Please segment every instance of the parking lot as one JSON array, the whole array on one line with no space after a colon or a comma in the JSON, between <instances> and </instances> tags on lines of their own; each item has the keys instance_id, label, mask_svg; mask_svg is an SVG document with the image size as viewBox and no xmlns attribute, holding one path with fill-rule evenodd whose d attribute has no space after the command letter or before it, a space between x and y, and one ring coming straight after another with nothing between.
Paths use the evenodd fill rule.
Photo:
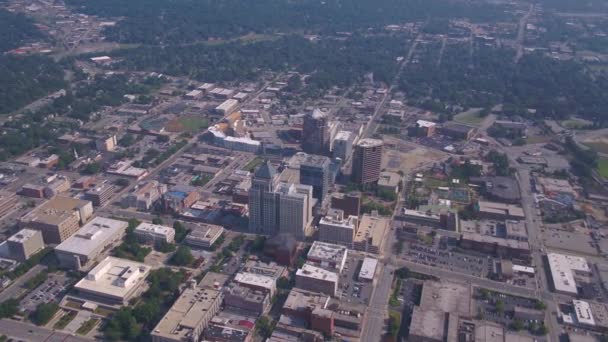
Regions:
<instances>
[{"instance_id":1,"label":"parking lot","mask_svg":"<svg viewBox=\"0 0 608 342\"><path fill-rule=\"evenodd\" d=\"M359 255L349 254L342 273L340 276L339 287L340 296L341 300L350 303L362 304L367 305L371 296L373 288L372 282L363 281L359 280L358 276L364 257Z\"/></svg>"},{"instance_id":2,"label":"parking lot","mask_svg":"<svg viewBox=\"0 0 608 342\"><path fill-rule=\"evenodd\" d=\"M72 280L63 274L54 273L50 273L47 280L24 297L20 304L20 308L27 313L33 312L39 304L53 302L59 302L67 290Z\"/></svg>"},{"instance_id":3,"label":"parking lot","mask_svg":"<svg viewBox=\"0 0 608 342\"><path fill-rule=\"evenodd\" d=\"M405 258L410 261L429 266L447 269L451 271L460 272L478 277L486 277L491 270L491 264L492 258L488 257L478 257L446 250L442 250L414 243L410 243L405 250Z\"/></svg>"}]
</instances>

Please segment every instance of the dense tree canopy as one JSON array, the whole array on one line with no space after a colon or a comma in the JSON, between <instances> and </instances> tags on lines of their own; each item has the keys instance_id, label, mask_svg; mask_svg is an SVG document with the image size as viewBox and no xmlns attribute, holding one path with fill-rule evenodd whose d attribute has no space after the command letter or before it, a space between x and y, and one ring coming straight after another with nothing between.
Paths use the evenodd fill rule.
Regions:
<instances>
[{"instance_id":1,"label":"dense tree canopy","mask_svg":"<svg viewBox=\"0 0 608 342\"><path fill-rule=\"evenodd\" d=\"M301 0L286 1L266 0L251 1L235 0L135 0L131 1L113 0L90 1L86 0L70 0L66 2L85 13L111 17L125 17L114 27L109 28L106 32L110 39L124 42L153 44L180 43L245 35L251 32L262 33L305 31L312 32L325 32L350 31L416 20L424 20L429 17L443 17L450 18L467 17L473 20L494 20L505 17L504 7L482 3L435 0Z\"/></svg>"},{"instance_id":2,"label":"dense tree canopy","mask_svg":"<svg viewBox=\"0 0 608 342\"><path fill-rule=\"evenodd\" d=\"M4 9L0 8L0 28L0 52L4 52L20 46L28 40L39 39L43 37L41 33L33 23L33 21L22 14L10 12Z\"/></svg>"}]
</instances>

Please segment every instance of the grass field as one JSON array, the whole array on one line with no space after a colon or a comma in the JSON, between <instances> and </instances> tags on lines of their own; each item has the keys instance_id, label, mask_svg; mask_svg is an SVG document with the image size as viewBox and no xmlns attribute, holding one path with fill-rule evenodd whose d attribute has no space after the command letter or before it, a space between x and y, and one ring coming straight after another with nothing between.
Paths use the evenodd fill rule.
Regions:
<instances>
[{"instance_id":1,"label":"grass field","mask_svg":"<svg viewBox=\"0 0 608 342\"><path fill-rule=\"evenodd\" d=\"M97 324L99 320L95 318L91 318L83 323L80 328L77 329L76 333L81 335L85 335L89 333Z\"/></svg>"},{"instance_id":2,"label":"grass field","mask_svg":"<svg viewBox=\"0 0 608 342\"><path fill-rule=\"evenodd\" d=\"M561 121L560 124L563 127L569 129L579 129L592 124L590 121L576 118L572 118L570 119Z\"/></svg>"},{"instance_id":3,"label":"grass field","mask_svg":"<svg viewBox=\"0 0 608 342\"><path fill-rule=\"evenodd\" d=\"M477 108L472 108L465 112L460 113L454 116L453 122L454 121L463 124L474 126L476 126L480 125L484 118L478 115L481 111L481 109Z\"/></svg>"},{"instance_id":4,"label":"grass field","mask_svg":"<svg viewBox=\"0 0 608 342\"><path fill-rule=\"evenodd\" d=\"M604 178L608 179L608 159L606 158L600 158L598 161L598 171L600 175Z\"/></svg>"},{"instance_id":5,"label":"grass field","mask_svg":"<svg viewBox=\"0 0 608 342\"><path fill-rule=\"evenodd\" d=\"M608 142L598 140L594 141L589 141L582 143L585 145L599 153L601 153L608 154Z\"/></svg>"},{"instance_id":6,"label":"grass field","mask_svg":"<svg viewBox=\"0 0 608 342\"><path fill-rule=\"evenodd\" d=\"M253 172L257 166L261 165L264 161L263 159L259 157L255 157L255 158L245 165L242 169L246 171Z\"/></svg>"},{"instance_id":7,"label":"grass field","mask_svg":"<svg viewBox=\"0 0 608 342\"><path fill-rule=\"evenodd\" d=\"M197 116L182 116L166 124L166 129L171 132L187 132L194 133L199 131L208 127L208 120Z\"/></svg>"}]
</instances>

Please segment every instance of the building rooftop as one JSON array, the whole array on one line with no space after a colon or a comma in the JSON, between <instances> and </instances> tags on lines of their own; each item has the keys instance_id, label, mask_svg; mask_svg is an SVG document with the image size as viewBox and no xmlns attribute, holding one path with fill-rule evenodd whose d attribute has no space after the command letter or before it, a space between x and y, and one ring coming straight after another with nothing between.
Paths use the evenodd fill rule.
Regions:
<instances>
[{"instance_id":1,"label":"building rooftop","mask_svg":"<svg viewBox=\"0 0 608 342\"><path fill-rule=\"evenodd\" d=\"M276 280L271 277L263 275L246 272L240 272L235 275L234 281L238 283L257 287L261 287L266 289L270 292L274 292L274 289L276 285Z\"/></svg>"},{"instance_id":2,"label":"building rooftop","mask_svg":"<svg viewBox=\"0 0 608 342\"><path fill-rule=\"evenodd\" d=\"M151 267L141 263L113 257L106 257L83 278L74 286L78 290L90 292L100 295L106 295L124 298L136 287L141 285L151 270Z\"/></svg>"},{"instance_id":3,"label":"building rooftop","mask_svg":"<svg viewBox=\"0 0 608 342\"><path fill-rule=\"evenodd\" d=\"M55 248L57 250L70 253L85 255L107 241L107 240L123 231L127 228L128 223L124 221L100 217L95 217L74 234Z\"/></svg>"},{"instance_id":4,"label":"building rooftop","mask_svg":"<svg viewBox=\"0 0 608 342\"><path fill-rule=\"evenodd\" d=\"M72 216L76 210L92 202L83 200L62 196L57 196L52 199L42 204L27 214L23 216L21 220L25 222L31 221L44 222L50 224L60 224L68 218Z\"/></svg>"},{"instance_id":5,"label":"building rooftop","mask_svg":"<svg viewBox=\"0 0 608 342\"><path fill-rule=\"evenodd\" d=\"M419 127L423 127L427 128L436 126L436 123L431 121L423 120L417 120L417 122L416 122Z\"/></svg>"},{"instance_id":6,"label":"building rooftop","mask_svg":"<svg viewBox=\"0 0 608 342\"><path fill-rule=\"evenodd\" d=\"M23 243L27 241L32 238L35 234L39 233L39 231L31 229L25 229L21 230L7 239L7 241L9 241L17 243Z\"/></svg>"},{"instance_id":7,"label":"building rooftop","mask_svg":"<svg viewBox=\"0 0 608 342\"><path fill-rule=\"evenodd\" d=\"M578 293L574 276L574 271L587 273L591 272L590 268L585 258L581 257L554 253L548 253L547 256L552 277L555 288L557 291L570 293L574 294Z\"/></svg>"},{"instance_id":8,"label":"building rooftop","mask_svg":"<svg viewBox=\"0 0 608 342\"><path fill-rule=\"evenodd\" d=\"M316 308L324 308L328 305L330 298L328 295L312 292L296 288L294 288L290 291L282 310L301 311L313 310Z\"/></svg>"},{"instance_id":9,"label":"building rooftop","mask_svg":"<svg viewBox=\"0 0 608 342\"><path fill-rule=\"evenodd\" d=\"M519 206L508 204L496 202L482 201L478 201L479 210L480 212L493 213L501 215L517 217L521 217L521 218L525 217L523 209Z\"/></svg>"},{"instance_id":10,"label":"building rooftop","mask_svg":"<svg viewBox=\"0 0 608 342\"><path fill-rule=\"evenodd\" d=\"M351 137L353 133L348 131L339 131L336 135L335 140L342 140L347 141L352 138Z\"/></svg>"},{"instance_id":11,"label":"building rooftop","mask_svg":"<svg viewBox=\"0 0 608 342\"><path fill-rule=\"evenodd\" d=\"M153 335L165 337L171 340L196 340L199 336L192 336L194 330L200 327L208 312L216 303L221 294L219 290L199 287L188 288L184 291L165 315L159 322L154 329L152 333Z\"/></svg>"},{"instance_id":12,"label":"building rooftop","mask_svg":"<svg viewBox=\"0 0 608 342\"><path fill-rule=\"evenodd\" d=\"M276 173L276 169L271 165L269 161L267 161L261 165L255 172L255 177L258 178L268 179L272 179L275 177Z\"/></svg>"},{"instance_id":13,"label":"building rooftop","mask_svg":"<svg viewBox=\"0 0 608 342\"><path fill-rule=\"evenodd\" d=\"M318 168L322 168L329 167L331 161L328 157L324 156L317 155L311 154L306 154L303 158L300 163L300 167L304 166L305 167Z\"/></svg>"},{"instance_id":14,"label":"building rooftop","mask_svg":"<svg viewBox=\"0 0 608 342\"><path fill-rule=\"evenodd\" d=\"M412 313L409 331L410 336L424 337L434 341L442 341L444 340L446 320L446 313L441 311L425 309L419 306L415 306Z\"/></svg>"},{"instance_id":15,"label":"building rooftop","mask_svg":"<svg viewBox=\"0 0 608 342\"><path fill-rule=\"evenodd\" d=\"M455 283L451 282L441 281L439 282L425 282L423 288L420 303L420 307L430 310L436 310L442 312L458 313L464 315L468 315L472 314L472 306L471 287L468 285Z\"/></svg>"},{"instance_id":16,"label":"building rooftop","mask_svg":"<svg viewBox=\"0 0 608 342\"><path fill-rule=\"evenodd\" d=\"M372 280L374 277L375 272L378 262L378 260L373 258L367 257L366 257L363 262L358 277L361 279Z\"/></svg>"},{"instance_id":17,"label":"building rooftop","mask_svg":"<svg viewBox=\"0 0 608 342\"><path fill-rule=\"evenodd\" d=\"M325 118L328 116L327 112L322 110L318 108L316 108L312 111L311 115L314 119L318 119Z\"/></svg>"},{"instance_id":18,"label":"building rooftop","mask_svg":"<svg viewBox=\"0 0 608 342\"><path fill-rule=\"evenodd\" d=\"M135 231L151 234L158 235L167 235L175 233L173 228L161 225L151 224L153 223L142 222L136 227Z\"/></svg>"},{"instance_id":19,"label":"building rooftop","mask_svg":"<svg viewBox=\"0 0 608 342\"><path fill-rule=\"evenodd\" d=\"M316 263L320 263L324 267L329 267L333 264L335 268L341 272L343 267L347 256L348 250L347 248L343 246L319 241L315 241L311 247L307 255L307 259Z\"/></svg>"},{"instance_id":20,"label":"building rooftop","mask_svg":"<svg viewBox=\"0 0 608 342\"><path fill-rule=\"evenodd\" d=\"M595 322L591 308L590 304L588 302L580 300L572 300L573 305L574 309L574 313L576 317L576 321L580 324L588 325L590 326L594 326Z\"/></svg>"},{"instance_id":21,"label":"building rooftop","mask_svg":"<svg viewBox=\"0 0 608 342\"><path fill-rule=\"evenodd\" d=\"M334 282L338 282L338 274L309 264L303 264L302 268L298 269L296 275L305 277L319 279Z\"/></svg>"},{"instance_id":22,"label":"building rooftop","mask_svg":"<svg viewBox=\"0 0 608 342\"><path fill-rule=\"evenodd\" d=\"M366 240L371 241L371 245L376 246L380 246L383 238L389 226L390 220L386 218L382 217L366 214L361 217L358 229L355 236L354 241L359 242Z\"/></svg>"},{"instance_id":23,"label":"building rooftop","mask_svg":"<svg viewBox=\"0 0 608 342\"><path fill-rule=\"evenodd\" d=\"M352 215L347 218L344 218L344 211L339 209L332 208L328 210L328 214L320 219L319 226L323 225L340 226L344 228L347 228L355 230L357 226L358 217Z\"/></svg>"},{"instance_id":24,"label":"building rooftop","mask_svg":"<svg viewBox=\"0 0 608 342\"><path fill-rule=\"evenodd\" d=\"M281 277L285 272L286 268L277 264L273 262L268 263L260 261L254 260L248 260L243 267L242 271L254 274L266 276L275 279L275 281Z\"/></svg>"},{"instance_id":25,"label":"building rooftop","mask_svg":"<svg viewBox=\"0 0 608 342\"><path fill-rule=\"evenodd\" d=\"M383 145L383 141L379 139L378 139L365 138L358 141L357 146L366 147L378 147Z\"/></svg>"},{"instance_id":26,"label":"building rooftop","mask_svg":"<svg viewBox=\"0 0 608 342\"><path fill-rule=\"evenodd\" d=\"M394 187L398 186L401 179L401 177L398 173L394 172L386 171L384 171L380 173L380 174L378 182L378 186Z\"/></svg>"}]
</instances>

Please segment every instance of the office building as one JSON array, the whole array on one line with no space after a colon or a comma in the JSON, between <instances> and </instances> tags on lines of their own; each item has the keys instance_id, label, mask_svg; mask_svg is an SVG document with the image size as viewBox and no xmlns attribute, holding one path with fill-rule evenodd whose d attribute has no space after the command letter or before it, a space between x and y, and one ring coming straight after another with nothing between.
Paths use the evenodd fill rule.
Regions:
<instances>
[{"instance_id":1,"label":"office building","mask_svg":"<svg viewBox=\"0 0 608 342\"><path fill-rule=\"evenodd\" d=\"M472 232L463 232L460 241L460 246L465 249L469 249L503 258L514 259L524 262L528 262L531 258L531 250L528 242L503 238Z\"/></svg>"},{"instance_id":2,"label":"office building","mask_svg":"<svg viewBox=\"0 0 608 342\"><path fill-rule=\"evenodd\" d=\"M383 140L369 139L365 139L361 139L355 146L353 154L352 167L352 181L357 184L364 186L368 186L376 184L379 181L382 159Z\"/></svg>"},{"instance_id":3,"label":"office building","mask_svg":"<svg viewBox=\"0 0 608 342\"><path fill-rule=\"evenodd\" d=\"M286 274L286 267L281 266L274 262L264 262L256 260L248 260L242 268L241 271L244 272L261 275L272 278L276 282L278 279Z\"/></svg>"},{"instance_id":4,"label":"office building","mask_svg":"<svg viewBox=\"0 0 608 342\"><path fill-rule=\"evenodd\" d=\"M175 234L175 230L170 227L143 222L135 228L134 233L139 242L147 244L157 244L161 242L172 243L174 242Z\"/></svg>"},{"instance_id":5,"label":"office building","mask_svg":"<svg viewBox=\"0 0 608 342\"><path fill-rule=\"evenodd\" d=\"M386 171L380 173L380 177L377 184L378 188L377 187L378 192L383 192L397 194L399 190L399 187L401 183L401 176L395 172Z\"/></svg>"},{"instance_id":6,"label":"office building","mask_svg":"<svg viewBox=\"0 0 608 342\"><path fill-rule=\"evenodd\" d=\"M243 286L256 290L262 291L266 293L272 298L276 292L276 279L270 276L255 273L247 272L240 272L235 275L234 282Z\"/></svg>"},{"instance_id":7,"label":"office building","mask_svg":"<svg viewBox=\"0 0 608 342\"><path fill-rule=\"evenodd\" d=\"M122 202L126 206L134 208L145 211L150 209L155 202L160 199L163 194L167 191L167 186L154 180L138 185L131 193L124 197Z\"/></svg>"},{"instance_id":8,"label":"office building","mask_svg":"<svg viewBox=\"0 0 608 342\"><path fill-rule=\"evenodd\" d=\"M307 153L321 155L328 155L330 150L330 134L328 113L325 112L319 109L314 109L313 112L304 117L302 135L302 150Z\"/></svg>"},{"instance_id":9,"label":"office building","mask_svg":"<svg viewBox=\"0 0 608 342\"><path fill-rule=\"evenodd\" d=\"M319 224L319 240L325 242L341 245L352 248L353 239L358 226L358 218L355 216L344 217L344 212L339 209L330 209L327 215L321 218Z\"/></svg>"},{"instance_id":10,"label":"office building","mask_svg":"<svg viewBox=\"0 0 608 342\"><path fill-rule=\"evenodd\" d=\"M117 140L117 138L115 134L111 134L111 135L99 137L99 138L95 140L95 145L97 150L100 151L109 152L114 151L117 145L118 145Z\"/></svg>"},{"instance_id":11,"label":"office building","mask_svg":"<svg viewBox=\"0 0 608 342\"><path fill-rule=\"evenodd\" d=\"M64 241L55 248L55 252L59 262L60 266L81 271L89 268L115 245L121 241L125 233L128 223L124 221L111 219L102 217L96 217L85 225L75 234Z\"/></svg>"},{"instance_id":12,"label":"office building","mask_svg":"<svg viewBox=\"0 0 608 342\"><path fill-rule=\"evenodd\" d=\"M353 144L356 137L355 133L347 131L339 131L336 136L333 142L332 155L335 158L339 158L344 164L351 157L353 149Z\"/></svg>"},{"instance_id":13,"label":"office building","mask_svg":"<svg viewBox=\"0 0 608 342\"><path fill-rule=\"evenodd\" d=\"M353 242L353 249L360 251L377 254L379 254L384 240L384 237L389 228L390 220L386 218L367 214L362 216Z\"/></svg>"},{"instance_id":14,"label":"office building","mask_svg":"<svg viewBox=\"0 0 608 342\"><path fill-rule=\"evenodd\" d=\"M344 246L319 241L315 241L311 247L307 255L307 263L339 273L341 273L347 260L348 249Z\"/></svg>"},{"instance_id":15,"label":"office building","mask_svg":"<svg viewBox=\"0 0 608 342\"><path fill-rule=\"evenodd\" d=\"M30 229L23 229L18 232L7 239L7 244L10 257L21 262L28 260L33 255L40 251L44 248L44 244L41 231Z\"/></svg>"},{"instance_id":16,"label":"office building","mask_svg":"<svg viewBox=\"0 0 608 342\"><path fill-rule=\"evenodd\" d=\"M105 257L99 264L89 271L87 275L74 286L77 296L86 300L104 304L121 306L128 304L129 300L135 297L141 293L145 287L145 280L151 269L151 267L139 262L111 257Z\"/></svg>"},{"instance_id":17,"label":"office building","mask_svg":"<svg viewBox=\"0 0 608 342\"><path fill-rule=\"evenodd\" d=\"M581 257L554 253L548 253L547 256L550 271L553 282L554 288L556 292L571 295L577 295L578 293L576 275L588 276L592 272L585 258Z\"/></svg>"},{"instance_id":18,"label":"office building","mask_svg":"<svg viewBox=\"0 0 608 342\"><path fill-rule=\"evenodd\" d=\"M89 190L85 193L84 198L92 202L94 206L105 206L111 199L116 190L114 186L110 184L104 184Z\"/></svg>"},{"instance_id":19,"label":"office building","mask_svg":"<svg viewBox=\"0 0 608 342\"><path fill-rule=\"evenodd\" d=\"M217 281L213 281L213 286L205 285L210 282L206 278L217 275L209 272L198 285L195 284L185 289L177 300L152 331L151 336L153 342L192 342L199 341L201 335L213 317L219 312L223 297L221 290L222 284Z\"/></svg>"},{"instance_id":20,"label":"office building","mask_svg":"<svg viewBox=\"0 0 608 342\"><path fill-rule=\"evenodd\" d=\"M321 203L323 202L332 182L332 178L330 174L331 170L330 169L331 162L328 157L315 155L307 155L306 157L300 165L300 183L304 185L310 185L313 189L313 197L317 199Z\"/></svg>"},{"instance_id":21,"label":"office building","mask_svg":"<svg viewBox=\"0 0 608 342\"><path fill-rule=\"evenodd\" d=\"M288 233L300 240L307 235L312 216L312 187L308 185L278 183L278 176L273 166L266 162L255 172L249 192L249 230L256 233L267 234Z\"/></svg>"},{"instance_id":22,"label":"office building","mask_svg":"<svg viewBox=\"0 0 608 342\"><path fill-rule=\"evenodd\" d=\"M287 298L283 306L282 313L294 317L307 321L310 321L312 312L318 308L325 309L329 303L330 296L315 292L311 292L297 288L293 288L289 293Z\"/></svg>"},{"instance_id":23,"label":"office building","mask_svg":"<svg viewBox=\"0 0 608 342\"><path fill-rule=\"evenodd\" d=\"M360 213L361 201L361 192L351 192L347 194L340 193L333 194L331 200L331 208L343 210L345 217L354 216L358 217Z\"/></svg>"},{"instance_id":24,"label":"office building","mask_svg":"<svg viewBox=\"0 0 608 342\"><path fill-rule=\"evenodd\" d=\"M15 194L10 192L4 191L0 191L0 218L2 218L6 215L14 210L18 201Z\"/></svg>"},{"instance_id":25,"label":"office building","mask_svg":"<svg viewBox=\"0 0 608 342\"><path fill-rule=\"evenodd\" d=\"M254 233L271 234L276 234L279 230L279 224L278 215L279 209L278 196L275 192L275 188L278 180L278 176L274 167L267 161L257 169L254 174L251 187L249 191L249 230Z\"/></svg>"},{"instance_id":26,"label":"office building","mask_svg":"<svg viewBox=\"0 0 608 342\"><path fill-rule=\"evenodd\" d=\"M236 283L230 283L224 290L224 305L228 307L258 315L263 315L270 307L270 295L265 291L258 290L243 286Z\"/></svg>"},{"instance_id":27,"label":"office building","mask_svg":"<svg viewBox=\"0 0 608 342\"><path fill-rule=\"evenodd\" d=\"M34 229L42 232L44 242L47 244L57 244L64 241L75 233L79 228L81 223L85 223L93 214L93 208L91 202L67 197L62 197L58 196L42 204L20 219L20 223L21 227Z\"/></svg>"},{"instance_id":28,"label":"office building","mask_svg":"<svg viewBox=\"0 0 608 342\"><path fill-rule=\"evenodd\" d=\"M454 139L461 140L468 140L473 137L476 131L477 130L473 127L449 121L444 123L438 128L438 132L442 135L450 137Z\"/></svg>"},{"instance_id":29,"label":"office building","mask_svg":"<svg viewBox=\"0 0 608 342\"><path fill-rule=\"evenodd\" d=\"M185 238L185 243L193 247L204 248L209 248L220 238L224 231L224 229L222 226L210 224L201 223L196 225Z\"/></svg>"},{"instance_id":30,"label":"office building","mask_svg":"<svg viewBox=\"0 0 608 342\"><path fill-rule=\"evenodd\" d=\"M41 185L36 184L26 183L21 188L18 194L22 196L34 198L44 198L44 191L45 187Z\"/></svg>"},{"instance_id":31,"label":"office building","mask_svg":"<svg viewBox=\"0 0 608 342\"><path fill-rule=\"evenodd\" d=\"M318 267L308 264L304 264L296 273L296 287L302 289L314 292L318 292L332 296L336 296L338 285L338 281L339 277L337 273Z\"/></svg>"},{"instance_id":32,"label":"office building","mask_svg":"<svg viewBox=\"0 0 608 342\"><path fill-rule=\"evenodd\" d=\"M194 203L200 199L200 195L195 187L184 185L178 185L171 188L168 192L164 193L162 197L163 201L163 206L164 210L170 212L179 213L186 209L191 207Z\"/></svg>"},{"instance_id":33,"label":"office building","mask_svg":"<svg viewBox=\"0 0 608 342\"><path fill-rule=\"evenodd\" d=\"M304 239L309 233L310 224L312 220L312 214L313 188L308 185L280 183L277 187L276 191L278 203L279 215L279 232L291 234L298 239Z\"/></svg>"}]
</instances>

